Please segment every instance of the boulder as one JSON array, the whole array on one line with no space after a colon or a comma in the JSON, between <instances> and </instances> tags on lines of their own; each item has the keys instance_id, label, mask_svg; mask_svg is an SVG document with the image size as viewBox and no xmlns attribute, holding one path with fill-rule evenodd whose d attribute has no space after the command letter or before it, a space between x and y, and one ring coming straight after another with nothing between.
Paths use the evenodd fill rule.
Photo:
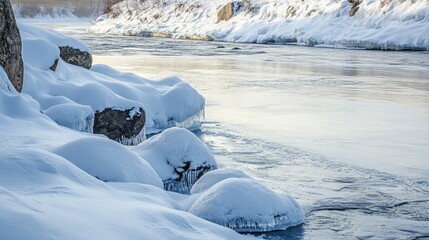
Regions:
<instances>
[{"instance_id":1,"label":"boulder","mask_svg":"<svg viewBox=\"0 0 429 240\"><path fill-rule=\"evenodd\" d=\"M362 0L348 0L348 2L352 4L352 6L349 12L350 17L351 16L354 16L357 12L359 10L359 6L362 2Z\"/></svg>"},{"instance_id":2,"label":"boulder","mask_svg":"<svg viewBox=\"0 0 429 240\"><path fill-rule=\"evenodd\" d=\"M23 85L24 69L21 52L22 50L22 46L20 33L18 28L16 22L11 5L9 0L0 0L0 64L7 74L10 80L17 91L21 93Z\"/></svg>"},{"instance_id":3,"label":"boulder","mask_svg":"<svg viewBox=\"0 0 429 240\"><path fill-rule=\"evenodd\" d=\"M185 194L189 194L191 189L195 182L207 172L218 168L213 155L208 147L197 137L193 133L186 129L174 127L168 129L157 135L150 138L137 146L133 149L135 153L147 161L156 171L163 181L165 190L177 192Z\"/></svg>"},{"instance_id":4,"label":"boulder","mask_svg":"<svg viewBox=\"0 0 429 240\"><path fill-rule=\"evenodd\" d=\"M60 56L65 62L88 69L90 69L92 65L92 55L88 52L68 46L61 46L59 47L60 51Z\"/></svg>"},{"instance_id":5,"label":"boulder","mask_svg":"<svg viewBox=\"0 0 429 240\"><path fill-rule=\"evenodd\" d=\"M217 15L217 23L221 22L222 21L227 21L229 20L236 15L243 9L244 5L242 2L234 1L223 6L219 11Z\"/></svg>"},{"instance_id":6,"label":"boulder","mask_svg":"<svg viewBox=\"0 0 429 240\"><path fill-rule=\"evenodd\" d=\"M114 140L126 145L136 145L144 141L145 137L144 129L145 121L145 111L141 108L138 109L134 108L125 110L121 110L109 108L103 109L105 110L95 112L93 131L96 134L102 134L113 140Z\"/></svg>"}]
</instances>

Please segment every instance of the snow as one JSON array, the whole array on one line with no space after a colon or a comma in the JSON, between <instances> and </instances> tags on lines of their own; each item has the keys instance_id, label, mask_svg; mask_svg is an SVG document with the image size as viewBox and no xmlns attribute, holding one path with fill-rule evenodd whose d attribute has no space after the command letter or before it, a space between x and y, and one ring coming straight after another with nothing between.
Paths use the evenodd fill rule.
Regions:
<instances>
[{"instance_id":1,"label":"snow","mask_svg":"<svg viewBox=\"0 0 429 240\"><path fill-rule=\"evenodd\" d=\"M211 152L207 146L191 132L185 129L173 127L168 129L157 135L152 137L132 149L138 155L149 162L164 182L164 187L169 190L185 193L189 192L192 186L202 173L217 168L217 164Z\"/></svg>"},{"instance_id":2,"label":"snow","mask_svg":"<svg viewBox=\"0 0 429 240\"><path fill-rule=\"evenodd\" d=\"M242 236L231 230L206 221L184 211L183 205L190 205L196 197L177 194L165 191L159 188L161 183L150 166L124 146L100 136L75 131L59 126L40 111L40 105L30 96L24 93L19 94L14 91L4 72L0 67L0 131L0 220L0 237L6 239L92 239L98 237L105 239L200 239L204 238L215 239L252 239L248 236ZM136 180L136 182L102 182L79 168L75 164L85 167L95 167L90 170L105 177L110 177L114 180ZM140 182L150 182L157 187ZM123 179L113 179L113 177L123 177ZM115 171L119 169L127 172Z\"/></svg>"},{"instance_id":3,"label":"snow","mask_svg":"<svg viewBox=\"0 0 429 240\"><path fill-rule=\"evenodd\" d=\"M190 208L189 212L210 221L233 229L239 232L257 232L277 230L283 230L289 227L301 224L304 220L304 212L295 200L284 194L276 193L252 179L240 178L232 178L221 181L214 185L201 195Z\"/></svg>"},{"instance_id":4,"label":"snow","mask_svg":"<svg viewBox=\"0 0 429 240\"><path fill-rule=\"evenodd\" d=\"M200 178L196 181L191 190L191 193L194 194L204 192L217 183L230 178L250 178L249 176L240 170L236 169L226 168L220 168L222 169L217 169L209 172L205 174Z\"/></svg>"},{"instance_id":5,"label":"snow","mask_svg":"<svg viewBox=\"0 0 429 240\"><path fill-rule=\"evenodd\" d=\"M352 5L346 0L301 1L297 0L271 1L265 0L253 1L250 6L245 6L230 20L217 23L217 14L220 8L229 2L225 0L211 1L201 1L197 4L186 3L179 6L172 1L160 7L156 7L147 2L143 3L127 0L115 6L115 17L103 17L90 28L90 32L101 34L115 34L145 36L152 36L223 41L259 43L294 43L311 46L323 45L323 46L402 50L406 49L417 50L429 50L429 3L425 0L409 0L403 1L395 0L390 2L382 1L363 0L355 16L348 15Z\"/></svg>"},{"instance_id":6,"label":"snow","mask_svg":"<svg viewBox=\"0 0 429 240\"><path fill-rule=\"evenodd\" d=\"M89 137L73 141L57 148L53 152L68 160L89 174L103 181L112 182L132 182L148 184L162 188L163 186L162 182L158 175L148 163L120 144L107 139Z\"/></svg>"},{"instance_id":7,"label":"snow","mask_svg":"<svg viewBox=\"0 0 429 240\"><path fill-rule=\"evenodd\" d=\"M70 119L66 122L56 114L51 111L47 111L48 115L52 116L59 124L79 131L83 130L90 132L90 129L86 127L91 121L87 106L91 107L93 112L101 111L107 108L122 110L143 108L146 113L145 133L149 134L159 132L167 128L175 126L193 129L199 128L200 122L204 116L205 100L197 91L188 84L175 77L158 80L149 80L133 74L122 73L104 65L96 65L89 70L66 63L59 58L58 46L68 45L85 51L89 51L87 47L77 40L65 36L52 30L48 30L26 24L19 24L23 40L23 52L25 68L25 78L23 92L30 95L39 102L44 111L56 106L56 113L61 105L66 107L74 104L74 109L81 113L70 113L69 116L78 119ZM139 136L134 139L124 139L124 143L139 144L145 136ZM55 63L55 59L59 59L55 72L48 69Z\"/></svg>"},{"instance_id":8,"label":"snow","mask_svg":"<svg viewBox=\"0 0 429 240\"><path fill-rule=\"evenodd\" d=\"M178 187L186 187L188 192L195 181L205 172L217 168L216 162L209 148L189 130L175 127L170 128L134 147L124 146L101 135L90 134L94 111L109 107L135 109L140 106L148 110L150 123L163 118L179 122L184 121L204 110L204 98L194 89L177 78L168 78L157 81L147 80L136 75L121 73L104 65L95 66L96 72L68 64L60 59L56 71L49 70L49 65L58 55L58 46L49 34L28 34L22 30L25 71L24 88L22 94L15 91L3 69L0 68L0 156L0 238L9 239L125 239L250 239L254 237L241 235L232 230L201 218L189 212L191 208L200 205L205 193L188 195L165 191L165 181L180 176L184 179ZM130 111L130 116L135 115L137 111ZM33 31L39 29L27 26Z\"/></svg>"}]
</instances>

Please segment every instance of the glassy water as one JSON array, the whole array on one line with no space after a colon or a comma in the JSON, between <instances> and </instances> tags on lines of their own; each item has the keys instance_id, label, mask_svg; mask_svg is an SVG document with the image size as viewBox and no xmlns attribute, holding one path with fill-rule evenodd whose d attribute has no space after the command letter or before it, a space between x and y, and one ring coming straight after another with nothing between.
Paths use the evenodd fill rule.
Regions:
<instances>
[{"instance_id":1,"label":"glassy water","mask_svg":"<svg viewBox=\"0 0 429 240\"><path fill-rule=\"evenodd\" d=\"M197 135L211 147L222 167L239 168L275 190L289 194L302 204L306 212L306 221L304 225L283 231L259 235L266 239L429 239L429 52L389 52L268 45L240 44L116 36L93 36L85 33L85 24L66 23L60 24L39 23L80 38L92 49L95 63L108 64L120 70L133 72L148 78L155 79L176 75L192 85L207 99L206 120Z\"/></svg>"}]
</instances>

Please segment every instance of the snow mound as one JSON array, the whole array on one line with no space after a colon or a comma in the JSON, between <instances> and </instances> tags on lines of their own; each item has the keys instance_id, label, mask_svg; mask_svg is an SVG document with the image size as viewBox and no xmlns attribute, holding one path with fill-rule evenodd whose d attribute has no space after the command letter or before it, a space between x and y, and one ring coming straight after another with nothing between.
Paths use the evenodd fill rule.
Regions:
<instances>
[{"instance_id":1,"label":"snow mound","mask_svg":"<svg viewBox=\"0 0 429 240\"><path fill-rule=\"evenodd\" d=\"M195 202L190 209L189 212L212 222L231 228L238 232L261 232L279 230L284 230L289 227L301 224L304 220L304 212L295 200L284 194L276 193L251 179L239 178L232 178L221 181L202 194Z\"/></svg>"},{"instance_id":2,"label":"snow mound","mask_svg":"<svg viewBox=\"0 0 429 240\"><path fill-rule=\"evenodd\" d=\"M159 7L146 1L140 2L126 0L114 6L112 12L107 19L98 22L89 29L92 33L124 34L122 35L150 36L254 43L295 43L300 45L315 46L319 45L339 47L347 47L385 50L429 50L429 5L427 0L402 0L380 1L368 0L354 1L359 3L357 8L352 9L353 4L348 0L329 0L309 1L295 0L277 1L265 0L243 1L243 6L230 20L218 22L217 14L222 7L234 1L230 0L206 1L179 3L169 1Z\"/></svg>"},{"instance_id":3,"label":"snow mound","mask_svg":"<svg viewBox=\"0 0 429 240\"><path fill-rule=\"evenodd\" d=\"M42 112L47 115L59 125L78 131L83 132L93 133L94 113L90 107L86 105L81 105L73 103L66 103L62 104L55 105Z\"/></svg>"},{"instance_id":4,"label":"snow mound","mask_svg":"<svg viewBox=\"0 0 429 240\"><path fill-rule=\"evenodd\" d=\"M211 170L217 169L217 164L211 152L207 146L191 132L185 129L173 127L157 135L150 138L144 142L133 148L133 151L149 162L162 179L166 190L184 193L189 193L192 186L203 174Z\"/></svg>"},{"instance_id":5,"label":"snow mound","mask_svg":"<svg viewBox=\"0 0 429 240\"><path fill-rule=\"evenodd\" d=\"M205 174L200 178L196 181L191 190L191 194L200 193L205 191L217 183L230 178L250 178L249 176L240 170L236 169L224 168L220 168L222 169L217 169L209 172Z\"/></svg>"},{"instance_id":6,"label":"snow mound","mask_svg":"<svg viewBox=\"0 0 429 240\"><path fill-rule=\"evenodd\" d=\"M89 137L76 140L66 144L54 150L54 152L68 160L89 174L103 181L112 182L132 182L148 184L162 188L163 187L162 182L158 175L148 163L119 143L107 139L96 137Z\"/></svg>"}]
</instances>

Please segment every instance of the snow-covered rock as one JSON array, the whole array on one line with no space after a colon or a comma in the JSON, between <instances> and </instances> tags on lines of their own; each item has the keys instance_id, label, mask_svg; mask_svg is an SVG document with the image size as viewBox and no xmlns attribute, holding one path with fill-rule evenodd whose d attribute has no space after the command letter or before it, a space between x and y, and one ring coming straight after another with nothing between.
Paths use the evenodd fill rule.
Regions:
<instances>
[{"instance_id":1,"label":"snow-covered rock","mask_svg":"<svg viewBox=\"0 0 429 240\"><path fill-rule=\"evenodd\" d=\"M205 173L211 170L217 169L217 164L211 152L207 146L191 132L185 129L173 127L164 131L157 135L150 138L132 149L144 159L149 162L162 179L166 190L184 193L189 193L194 183Z\"/></svg>"},{"instance_id":2,"label":"snow-covered rock","mask_svg":"<svg viewBox=\"0 0 429 240\"><path fill-rule=\"evenodd\" d=\"M240 170L236 169L225 168L221 168L209 172L205 174L195 182L195 183L192 187L191 192L192 194L204 192L217 183L230 178L250 178L249 176Z\"/></svg>"},{"instance_id":3,"label":"snow-covered rock","mask_svg":"<svg viewBox=\"0 0 429 240\"><path fill-rule=\"evenodd\" d=\"M78 130L85 129L89 131L91 129L83 127L85 125L81 118L82 109L89 105L95 116L95 123L99 122L100 116L108 110L124 113L129 113L129 117L120 118L125 121L113 121L106 124L114 127L121 124L119 129L123 130L118 137L115 131L100 131L98 125L94 127L94 132L104 134L125 144L136 145L145 139L145 132L149 134L159 132L167 128L177 126L191 129L198 128L204 114L205 99L193 88L178 78L173 77L155 81L142 78L134 74L121 73L107 66L101 65L92 66L90 70L68 64L60 58L60 46L69 46L80 51L89 52L88 48L78 40L64 36L56 32L21 23L19 25L23 39L23 54L26 82L22 91L30 95L40 103L42 109L47 111L48 115L53 116L57 122L61 122L63 126L77 126L72 128ZM68 123L63 122L58 115L47 110L57 105L66 106L62 104L81 105L75 109L80 113L68 113L69 116L79 117L79 119L69 119ZM145 114L132 114L142 108ZM140 124L135 124L133 120L138 119ZM51 71L54 64L56 71ZM59 106L55 109L58 113ZM88 116L92 114L84 112Z\"/></svg>"},{"instance_id":4,"label":"snow-covered rock","mask_svg":"<svg viewBox=\"0 0 429 240\"><path fill-rule=\"evenodd\" d=\"M147 35L164 37L258 43L293 43L310 46L335 46L371 49L408 50L429 50L429 2L425 0L394 0L390 1L376 0L360 0L360 4L347 0L296 0L274 1L267 0L243 1L250 4L237 13L232 13L232 0L222 0L212 1L204 0L197 3L177 3L169 0L166 5L155 6L148 1L139 2L131 0L126 0L114 6L114 13L104 20L98 22L90 28L90 32L102 34L117 34L143 36ZM219 21L218 14L223 6L230 6L227 10L228 14L227 21Z\"/></svg>"},{"instance_id":5,"label":"snow-covered rock","mask_svg":"<svg viewBox=\"0 0 429 240\"><path fill-rule=\"evenodd\" d=\"M88 137L73 141L57 148L53 152L68 160L89 174L103 181L114 182L132 182L150 184L162 188L163 186L161 179L149 164L134 153L118 143L105 139L97 137Z\"/></svg>"},{"instance_id":6,"label":"snow-covered rock","mask_svg":"<svg viewBox=\"0 0 429 240\"><path fill-rule=\"evenodd\" d=\"M261 232L277 230L283 230L289 227L301 224L304 220L304 212L296 201L287 195L276 193L260 184L254 180L245 178L230 178L222 181L216 184L206 191L197 199L188 212L210 221L230 228L240 232Z\"/></svg>"}]
</instances>

